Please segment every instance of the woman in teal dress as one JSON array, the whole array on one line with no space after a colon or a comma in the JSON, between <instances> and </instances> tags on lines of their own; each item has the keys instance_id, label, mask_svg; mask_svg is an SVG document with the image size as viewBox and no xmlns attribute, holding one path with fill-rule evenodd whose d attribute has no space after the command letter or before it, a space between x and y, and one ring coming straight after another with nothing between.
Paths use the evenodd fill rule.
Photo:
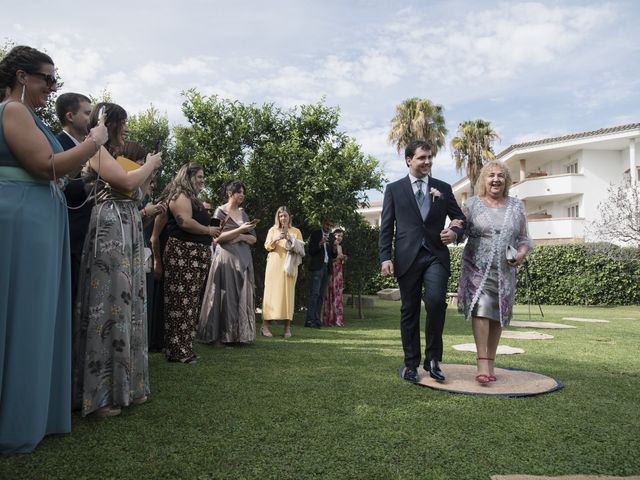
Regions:
<instances>
[{"instance_id":1,"label":"woman in teal dress","mask_svg":"<svg viewBox=\"0 0 640 480\"><path fill-rule=\"evenodd\" d=\"M55 178L68 174L75 174L107 139L107 129L102 126L95 127L84 142L65 153L54 136L32 110L46 105L49 95L57 89L54 64L49 56L29 47L16 46L0 62L0 181L0 303L0 454L32 452L45 435L70 432L71 378L71 297L68 222L64 197L58 189Z\"/></svg>"}]
</instances>

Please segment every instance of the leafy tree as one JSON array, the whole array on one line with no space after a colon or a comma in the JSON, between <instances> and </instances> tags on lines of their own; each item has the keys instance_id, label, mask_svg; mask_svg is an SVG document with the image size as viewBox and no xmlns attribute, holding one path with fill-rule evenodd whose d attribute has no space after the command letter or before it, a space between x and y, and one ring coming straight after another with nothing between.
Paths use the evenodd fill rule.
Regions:
<instances>
[{"instance_id":1,"label":"leafy tree","mask_svg":"<svg viewBox=\"0 0 640 480\"><path fill-rule=\"evenodd\" d=\"M221 189L224 182L237 177L247 185L244 207L251 217L263 219L257 228L258 239L263 239L272 224L275 212L280 205L287 205L292 213L294 225L301 229L306 238L311 230L318 227L323 217L329 216L339 225L352 216L354 211L367 203L366 190L382 188L382 174L375 159L362 153L354 140L338 130L339 110L320 103L283 110L271 104L248 105L214 96L204 96L193 89L185 93L183 112L190 125L174 129L176 144L176 158L200 163L206 170L206 186L210 192L221 192L214 204L226 201ZM259 304L266 254L259 241L254 255ZM298 284L299 288L303 287L306 269L302 268ZM299 305L304 301L304 292L300 290L297 296Z\"/></svg>"},{"instance_id":2,"label":"leafy tree","mask_svg":"<svg viewBox=\"0 0 640 480\"><path fill-rule=\"evenodd\" d=\"M155 186L155 194L159 193L170 180L174 178L180 167L184 162L178 161L175 155L175 148L167 116L160 113L158 109L151 105L148 109L138 114L129 115L128 120L128 139L136 142L143 146L148 152L155 152L161 150L163 154L163 160L162 169L156 177Z\"/></svg>"},{"instance_id":3,"label":"leafy tree","mask_svg":"<svg viewBox=\"0 0 640 480\"><path fill-rule=\"evenodd\" d=\"M609 185L607 197L597 206L601 216L592 222L587 229L588 234L604 240L623 243L640 249L640 186L637 182L633 182L628 174L621 183Z\"/></svg>"},{"instance_id":4,"label":"leafy tree","mask_svg":"<svg viewBox=\"0 0 640 480\"><path fill-rule=\"evenodd\" d=\"M429 99L410 98L397 105L395 115L391 122L391 129L388 137L390 142L396 146L398 153L401 153L410 142L416 140L424 140L430 143L434 156L445 144L445 138L447 131L443 114L443 106L434 104Z\"/></svg>"},{"instance_id":5,"label":"leafy tree","mask_svg":"<svg viewBox=\"0 0 640 480\"><path fill-rule=\"evenodd\" d=\"M345 266L345 290L358 297L358 318L363 318L361 295L366 292L368 285L368 280L376 275L380 270L378 258L378 246L379 228L370 225L357 213L344 222L345 231L344 244L344 252L349 256Z\"/></svg>"},{"instance_id":6,"label":"leafy tree","mask_svg":"<svg viewBox=\"0 0 640 480\"><path fill-rule=\"evenodd\" d=\"M493 130L489 121L479 119L466 121L459 124L457 136L451 140L451 145L452 155L455 161L458 172L465 171L470 181L471 187L471 194L473 195L476 182L479 176L480 171L486 162L494 158L493 143L499 139L497 133Z\"/></svg>"}]
</instances>

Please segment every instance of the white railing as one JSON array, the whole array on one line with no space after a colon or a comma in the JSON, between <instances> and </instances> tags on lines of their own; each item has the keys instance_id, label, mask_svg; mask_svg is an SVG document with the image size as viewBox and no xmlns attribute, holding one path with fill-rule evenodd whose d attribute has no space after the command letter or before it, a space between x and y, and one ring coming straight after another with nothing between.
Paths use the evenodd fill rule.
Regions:
<instances>
[{"instance_id":1,"label":"white railing","mask_svg":"<svg viewBox=\"0 0 640 480\"><path fill-rule=\"evenodd\" d=\"M529 178L512 186L510 191L510 195L515 196L524 201L529 198L564 195L568 196L586 193L587 182L582 174L562 174L560 175L554 175Z\"/></svg>"}]
</instances>

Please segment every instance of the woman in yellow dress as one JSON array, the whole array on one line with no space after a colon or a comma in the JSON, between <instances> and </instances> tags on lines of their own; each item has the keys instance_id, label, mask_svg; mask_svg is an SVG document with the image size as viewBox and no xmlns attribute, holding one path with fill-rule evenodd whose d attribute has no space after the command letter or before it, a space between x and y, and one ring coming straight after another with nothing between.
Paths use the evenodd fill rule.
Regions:
<instances>
[{"instance_id":1,"label":"woman in yellow dress","mask_svg":"<svg viewBox=\"0 0 640 480\"><path fill-rule=\"evenodd\" d=\"M291 226L291 217L286 206L280 206L276 212L274 224L270 229L265 240L265 249L269 252L266 265L264 297L263 301L261 334L266 337L273 337L269 329L269 321L278 320L283 320L285 324L284 337L287 338L291 337L291 321L293 317L295 293L295 285L297 278L297 268L304 253L304 244L300 230Z\"/></svg>"}]
</instances>

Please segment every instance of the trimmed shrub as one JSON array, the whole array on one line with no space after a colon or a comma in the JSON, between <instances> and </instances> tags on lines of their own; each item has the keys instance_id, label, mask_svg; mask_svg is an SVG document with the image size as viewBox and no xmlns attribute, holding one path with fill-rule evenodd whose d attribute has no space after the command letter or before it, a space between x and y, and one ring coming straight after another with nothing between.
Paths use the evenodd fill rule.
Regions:
<instances>
[{"instance_id":1,"label":"trimmed shrub","mask_svg":"<svg viewBox=\"0 0 640 480\"><path fill-rule=\"evenodd\" d=\"M516 301L521 304L529 301L529 291L532 303L564 305L627 305L640 304L640 251L632 248L624 248L608 243L587 243L583 244L571 244L536 246L528 258L532 289L528 288L524 268L519 268ZM451 275L448 286L448 292L457 292L460 270L460 258L463 247L451 247L450 251L451 255ZM368 279L366 293L373 294L384 288L397 288L396 278L383 278L379 273Z\"/></svg>"}]
</instances>

